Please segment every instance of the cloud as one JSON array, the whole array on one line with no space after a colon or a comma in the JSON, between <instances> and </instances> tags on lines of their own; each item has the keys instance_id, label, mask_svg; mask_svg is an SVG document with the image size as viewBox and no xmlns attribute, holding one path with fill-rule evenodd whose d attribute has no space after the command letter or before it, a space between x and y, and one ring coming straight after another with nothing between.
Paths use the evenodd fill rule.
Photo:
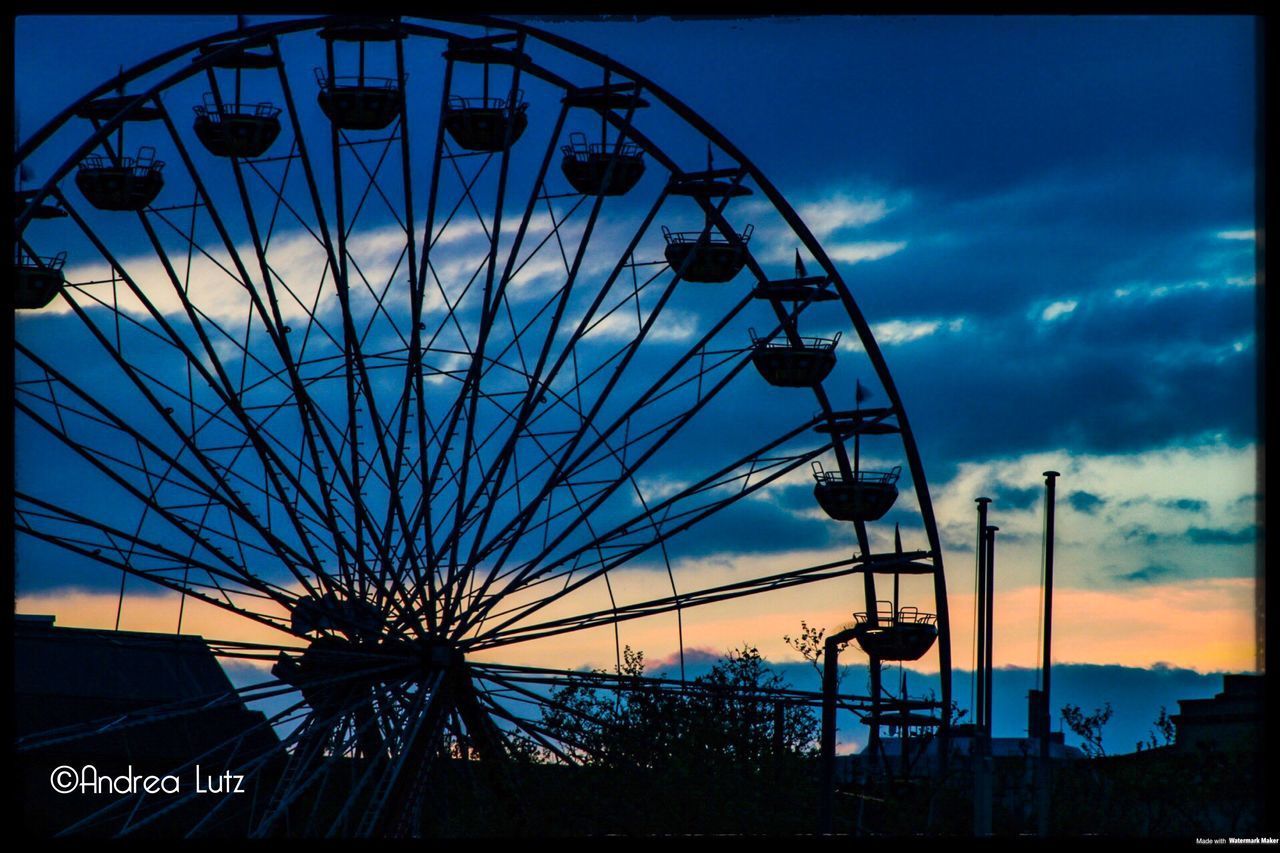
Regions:
<instances>
[{"instance_id":1,"label":"cloud","mask_svg":"<svg viewBox=\"0 0 1280 853\"><path fill-rule=\"evenodd\" d=\"M905 247L906 242L877 239L853 240L854 233L866 233L885 220L888 215L910 203L910 193L899 190L888 192L828 187L815 193L806 193L790 199L796 213L822 245L825 252L833 261L851 264L888 257ZM758 260L771 263L783 263L791 260L798 243L790 226L773 212L772 205L763 200L754 199L742 204L740 211L756 220L756 237L753 242Z\"/></svg>"},{"instance_id":2,"label":"cloud","mask_svg":"<svg viewBox=\"0 0 1280 853\"><path fill-rule=\"evenodd\" d=\"M1242 229L1240 230L1227 230L1218 232L1216 236L1220 239L1232 241L1249 241L1251 242L1256 240L1256 232L1252 229Z\"/></svg>"},{"instance_id":3,"label":"cloud","mask_svg":"<svg viewBox=\"0 0 1280 853\"><path fill-rule=\"evenodd\" d=\"M1058 491L1067 497L1059 502L1056 519L1057 560L1064 583L1113 589L1122 579L1129 583L1156 578L1142 571L1152 565L1166 566L1183 578L1232 578L1251 583L1254 572L1253 503L1242 499L1256 491L1257 448L1209 441L1193 446L1175 445L1131 453L1091 454L1064 450L961 463L952 479L934 481L930 489L947 551L961 551L960 566L970 562L973 549L974 497L991 493L990 520L1001 528L1001 578L1012 587L1038 584L1041 561L1043 470L1059 470ZM1195 533L1187 528L1187 501L1200 502ZM1199 475L1205 469L1216 472L1212 479ZM958 565L948 552L948 566Z\"/></svg>"},{"instance_id":4,"label":"cloud","mask_svg":"<svg viewBox=\"0 0 1280 853\"><path fill-rule=\"evenodd\" d=\"M1253 342L1255 308L1253 296L1240 288L1180 292L1153 302L1112 299L1093 306L1083 301L1068 323L1041 324L1015 314L998 319L966 316L962 335L929 335L894 356L889 365L920 440L932 460L951 460L976 455L1016 453L1051 444L1086 451L1133 449L1219 432L1241 442L1256 435L1256 364Z\"/></svg>"},{"instance_id":5,"label":"cloud","mask_svg":"<svg viewBox=\"0 0 1280 853\"><path fill-rule=\"evenodd\" d=\"M1223 544L1230 545L1254 543L1257 539L1258 529L1256 525L1250 525L1237 530L1214 528L1191 527L1186 532L1187 537L1196 544Z\"/></svg>"},{"instance_id":6,"label":"cloud","mask_svg":"<svg viewBox=\"0 0 1280 853\"><path fill-rule=\"evenodd\" d=\"M1059 300L1050 304L1042 310L1040 317L1043 322L1051 322L1074 312L1079 303L1075 300Z\"/></svg>"},{"instance_id":7,"label":"cloud","mask_svg":"<svg viewBox=\"0 0 1280 853\"><path fill-rule=\"evenodd\" d=\"M1142 582L1148 582L1171 575L1177 575L1177 571L1165 565L1155 564L1149 564L1135 571L1120 575L1120 579L1125 581Z\"/></svg>"},{"instance_id":8,"label":"cloud","mask_svg":"<svg viewBox=\"0 0 1280 853\"><path fill-rule=\"evenodd\" d=\"M328 267L325 246L307 231L299 230L274 235L266 254L283 319L294 325L306 322L312 315L322 318L337 314L337 293ZM366 315L376 308L375 298L401 287L407 295L408 272L406 250L408 237L397 223L357 228L348 239L348 270L353 306ZM444 227L432 249L423 310L428 315L445 310L445 294L456 303L486 257L488 243L479 222L463 220ZM188 269L180 264L176 271L181 281L189 281L189 299L205 316L227 325L243 324L253 311L249 296L226 250L206 247L209 256L196 252ZM544 232L550 232L550 217L543 213L533 217L509 291L516 302L546 295L563 282L566 273L554 239L538 248ZM67 267L66 275L82 305L95 306L95 298L138 318L149 316L144 304L129 291L123 280L112 289L112 268L103 262L83 262ZM163 316L182 316L184 307L162 262L153 253L124 256L119 264ZM611 238L603 233L592 240L594 252L583 268L584 276L597 272L610 254ZM251 280L266 302L253 246L247 242L236 245L235 253L245 260ZM560 237L572 249L582 230L578 222L561 223ZM60 299L47 308L49 313L68 313L71 309ZM478 298L479 286L473 283L468 298ZM519 220L509 221L508 241ZM407 299L392 304L407 306Z\"/></svg>"},{"instance_id":9,"label":"cloud","mask_svg":"<svg viewBox=\"0 0 1280 853\"><path fill-rule=\"evenodd\" d=\"M1077 302L1077 312L1087 306L1091 297L1146 281L1156 286L1184 281L1203 281L1216 288L1254 275L1253 246L1241 241L1221 241L1207 225L1224 217L1253 217L1253 178L1248 162L1232 168L1218 162L1198 164L1176 154L1164 154L1098 172L1061 164L1046 172L1003 183L950 192L915 181L909 185L913 199L911 222L888 239L909 242L912 251L891 263L869 264L859 268L858 300L870 317L908 304L932 304L935 313L1004 316L1026 312L1037 319L1050 305Z\"/></svg>"},{"instance_id":10,"label":"cloud","mask_svg":"<svg viewBox=\"0 0 1280 853\"><path fill-rule=\"evenodd\" d=\"M866 261L876 261L898 253L906 247L907 241L857 241L859 242L836 243L824 246L824 250L832 261L849 264L854 264Z\"/></svg>"},{"instance_id":11,"label":"cloud","mask_svg":"<svg viewBox=\"0 0 1280 853\"><path fill-rule=\"evenodd\" d=\"M1202 672L1253 669L1255 653L1254 590L1251 578L1191 579L1168 564L1148 562L1118 577L1124 583L1113 588L1081 588L1076 562L1060 548L1055 561L1054 624L1053 646L1056 662L1106 664L1145 667L1167 660ZM1000 633L994 650L998 664L1031 665L1038 660L1041 603L1038 585L1009 589L1002 578L1000 565L1009 566L1013 558L1004 547L998 556L995 610ZM952 593L953 647L968 650L972 635L972 592Z\"/></svg>"},{"instance_id":12,"label":"cloud","mask_svg":"<svg viewBox=\"0 0 1280 853\"><path fill-rule=\"evenodd\" d=\"M873 336L880 345L891 345L909 342L923 338L933 334L941 327L941 320L924 321L913 321L891 320L872 324L872 330Z\"/></svg>"},{"instance_id":13,"label":"cloud","mask_svg":"<svg viewBox=\"0 0 1280 853\"><path fill-rule=\"evenodd\" d=\"M859 228L883 219L891 209L885 198L857 198L845 192L839 191L822 199L799 204L796 209L801 218L820 241L825 240L835 232L847 228Z\"/></svg>"},{"instance_id":14,"label":"cloud","mask_svg":"<svg viewBox=\"0 0 1280 853\"><path fill-rule=\"evenodd\" d=\"M1036 505L1041 502L1044 492L1042 487L1035 486L1019 487L1004 483L997 483L992 492L993 502L999 506L1019 510L1027 509Z\"/></svg>"},{"instance_id":15,"label":"cloud","mask_svg":"<svg viewBox=\"0 0 1280 853\"><path fill-rule=\"evenodd\" d=\"M839 526L832 523L812 502L812 492L808 493L807 509L798 513L783 511L778 506L763 502L746 502L708 518L689 530L676 535L671 541L671 552L689 558L716 555L733 562L742 554L762 554L793 551L799 543L818 548L830 547L841 541L850 542L851 536Z\"/></svg>"},{"instance_id":16,"label":"cloud","mask_svg":"<svg viewBox=\"0 0 1280 853\"><path fill-rule=\"evenodd\" d=\"M893 319L871 323L871 334L880 347L895 346L925 339L942 331L953 333L961 332L965 325L965 317L922 319L917 320ZM860 341L855 334L844 334L839 346L842 351L860 352L864 351ZM835 331L826 333L826 337L834 337Z\"/></svg>"},{"instance_id":17,"label":"cloud","mask_svg":"<svg viewBox=\"0 0 1280 853\"><path fill-rule=\"evenodd\" d=\"M638 319L633 306L623 305L606 316L596 315L588 326L583 338L590 342L630 342L638 336L644 318ZM698 333L699 315L668 308L663 311L661 322L655 323L646 336L646 341L657 343L677 343L692 340ZM579 317L568 324L569 328L576 328L581 321Z\"/></svg>"},{"instance_id":18,"label":"cloud","mask_svg":"<svg viewBox=\"0 0 1280 853\"><path fill-rule=\"evenodd\" d=\"M1098 509L1106 504L1106 500L1090 492L1081 490L1077 490L1072 492L1068 497L1068 501L1072 508L1079 512L1090 515L1095 514Z\"/></svg>"},{"instance_id":19,"label":"cloud","mask_svg":"<svg viewBox=\"0 0 1280 853\"><path fill-rule=\"evenodd\" d=\"M318 304L317 313L323 314L336 307L336 292L327 273L327 258L323 246L304 231L278 236L272 243L268 254L283 318L288 322L306 321L313 304ZM187 285L188 299L210 318L223 323L245 322L253 311L249 296L226 250L208 248L209 255L195 253L189 269L179 265L175 270L180 285ZM92 310L99 301L138 318L149 317L147 309L118 276L119 284L112 286L113 268L103 262L83 262L70 265L65 273L78 302ZM162 315L177 316L184 314L183 300L160 259L154 254L131 255L120 259L120 267ZM244 244L235 247L240 258L254 258L252 245ZM60 299L47 309L54 313L70 313L70 307ZM370 245L386 250L381 235L369 235ZM248 267L257 287L262 288L256 263Z\"/></svg>"}]
</instances>

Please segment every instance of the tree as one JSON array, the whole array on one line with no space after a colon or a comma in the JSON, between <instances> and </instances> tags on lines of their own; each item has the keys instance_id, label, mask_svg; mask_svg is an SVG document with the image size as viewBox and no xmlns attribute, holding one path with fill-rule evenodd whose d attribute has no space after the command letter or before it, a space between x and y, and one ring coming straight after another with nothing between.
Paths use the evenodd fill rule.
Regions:
<instances>
[{"instance_id":1,"label":"tree","mask_svg":"<svg viewBox=\"0 0 1280 853\"><path fill-rule=\"evenodd\" d=\"M707 674L694 679L686 691L646 681L644 654L627 646L618 673L622 678L616 690L576 683L557 690L543 715L542 726L559 740L584 755L588 762L615 767L728 766L758 771L782 753L805 757L816 753L818 725L815 713L806 706L785 705L781 708L782 722L781 738L775 730L777 708L765 692L787 686L781 677L769 669L756 648L745 646L720 659Z\"/></svg>"},{"instance_id":2,"label":"tree","mask_svg":"<svg viewBox=\"0 0 1280 853\"><path fill-rule=\"evenodd\" d=\"M806 621L801 620L801 631L798 637L794 638L788 635L783 636L784 642L802 656L813 668L820 680L823 676L823 658L825 647L824 643L825 629L809 627ZM846 644L841 644L841 651ZM840 673L836 678L840 680Z\"/></svg>"},{"instance_id":3,"label":"tree","mask_svg":"<svg viewBox=\"0 0 1280 853\"><path fill-rule=\"evenodd\" d=\"M1155 726L1160 733L1163 742L1162 746L1169 746L1174 743L1176 735L1176 727L1171 717L1168 715L1166 707L1162 705L1160 709L1160 713L1155 722ZM1154 733L1151 738L1152 748L1156 746Z\"/></svg>"},{"instance_id":4,"label":"tree","mask_svg":"<svg viewBox=\"0 0 1280 853\"><path fill-rule=\"evenodd\" d=\"M1103 746L1103 729L1113 715L1113 709L1108 701L1103 708L1095 709L1093 713L1086 715L1079 706L1068 704L1061 709L1062 719L1069 729L1082 740L1082 749L1091 759L1107 755Z\"/></svg>"},{"instance_id":5,"label":"tree","mask_svg":"<svg viewBox=\"0 0 1280 853\"><path fill-rule=\"evenodd\" d=\"M577 809L608 832L750 832L807 831L812 825L813 758L817 753L818 720L810 707L777 701L767 691L787 686L753 647L745 646L728 654L684 688L647 679L644 653L624 648L618 688L574 683L553 692L539 727L584 764L574 777L582 781Z\"/></svg>"}]
</instances>

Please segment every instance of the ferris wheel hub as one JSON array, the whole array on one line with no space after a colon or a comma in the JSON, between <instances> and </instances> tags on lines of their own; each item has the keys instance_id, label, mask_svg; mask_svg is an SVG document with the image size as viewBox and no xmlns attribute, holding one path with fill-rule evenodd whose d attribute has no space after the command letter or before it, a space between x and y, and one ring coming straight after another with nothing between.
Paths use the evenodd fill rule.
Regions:
<instances>
[{"instance_id":1,"label":"ferris wheel hub","mask_svg":"<svg viewBox=\"0 0 1280 853\"><path fill-rule=\"evenodd\" d=\"M327 634L314 639L301 654L282 651L271 671L273 676L301 691L305 700L316 711L345 706L357 694L365 694L378 685L411 682L428 683L441 673L458 673L465 663L461 650L447 641L436 637L407 640L398 637L356 638Z\"/></svg>"}]
</instances>

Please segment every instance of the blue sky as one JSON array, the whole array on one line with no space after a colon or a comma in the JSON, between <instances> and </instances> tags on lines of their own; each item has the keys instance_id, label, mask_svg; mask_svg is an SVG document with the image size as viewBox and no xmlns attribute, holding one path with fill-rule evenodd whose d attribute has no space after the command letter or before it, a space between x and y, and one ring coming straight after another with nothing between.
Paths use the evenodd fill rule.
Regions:
<instances>
[{"instance_id":1,"label":"blue sky","mask_svg":"<svg viewBox=\"0 0 1280 853\"><path fill-rule=\"evenodd\" d=\"M912 422L938 511L952 599L957 665L966 666L972 578L972 498L990 494L1001 533L1001 664L1027 666L1034 661L1042 470L1061 470L1059 660L1082 664L1234 670L1251 667L1253 551L1256 534L1257 332L1254 243L1254 24L1245 17L1116 17L884 18L828 17L622 23L544 21L541 26L616 58L679 97L741 149L795 207L833 259L876 334ZM75 96L161 47L233 26L231 18L23 18L18 19L15 61L21 130L28 135ZM774 505L753 504L675 537L672 555L694 587L772 562L779 568L850 546L850 535L808 511L808 487L799 480L776 489ZM824 599L782 598L686 624L686 645L720 652L748 640L782 660L781 633L802 618L831 627L859 605L860 590L853 584ZM715 458L724 430L748 417L759 435L773 435L810 413L762 400L758 386L735 384L710 429L691 433L676 455L655 460L650 495L690 474L686 458ZM20 552L19 590L45 606L116 585L95 567L67 562L47 572L47 552ZM758 216L754 252L783 271L793 250L758 197L742 202L743 222ZM19 484L39 467L76 477L77 464L38 451L49 439L19 431ZM691 294L672 317L672 338L715 315L714 297ZM690 169L705 155L698 138L656 118ZM61 333L53 315L22 319L18 331L47 346ZM630 637L657 659L671 654L672 626ZM867 379L856 349L845 349L837 380ZM905 499L891 515L909 540L920 523ZM639 595L661 574L652 559L630 573ZM564 665L608 663L603 659L559 648ZM900 465L900 448L872 447L873 458ZM124 246L137 237L104 222L110 237ZM85 248L63 233L73 267ZM411 85L427 85L431 71L411 69ZM58 161L35 159L40 181ZM1133 718L1154 719L1158 704Z\"/></svg>"}]
</instances>

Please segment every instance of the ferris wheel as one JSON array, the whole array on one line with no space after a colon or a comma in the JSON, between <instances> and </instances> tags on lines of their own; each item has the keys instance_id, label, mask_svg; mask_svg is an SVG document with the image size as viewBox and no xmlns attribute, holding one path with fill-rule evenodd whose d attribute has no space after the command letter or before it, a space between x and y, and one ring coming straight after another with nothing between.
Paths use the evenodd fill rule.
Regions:
<instances>
[{"instance_id":1,"label":"ferris wheel","mask_svg":"<svg viewBox=\"0 0 1280 853\"><path fill-rule=\"evenodd\" d=\"M944 709L950 706L950 648L941 547L920 459L900 397L853 293L791 205L730 141L658 84L585 47L519 22L465 16L438 20L325 18L250 25L172 49L97 86L17 147L24 178L15 190L15 397L19 466L15 523L27 566L67 560L119 581L122 599L158 588L225 614L229 634L206 638L217 655L260 662L262 678L235 690L236 702L278 697L283 707L261 723L280 735L255 752L244 732L225 746L246 775L273 768L269 795L253 815L252 833L408 833L432 757L446 753L502 761L519 738L552 762L591 759L539 722L555 686L580 683L621 690L617 676L521 663L568 637L591 637L620 660L625 627L645 621L668 625L681 652L685 622L703 607L822 582L856 608L857 638L870 660L872 692L864 707L873 729L917 721L880 681L881 664L937 654ZM771 549L792 564L744 561L727 580L700 586L694 566L709 540L758 542L753 527L770 516L829 527L833 542ZM285 818L339 755L367 760L343 807L304 829ZM166 814L170 801L123 799L77 824L127 834ZM192 712L222 698L192 697L188 704L138 711L110 723ZM75 737L84 727L24 739L21 750ZM218 820L213 806L188 829L198 835Z\"/></svg>"}]
</instances>

